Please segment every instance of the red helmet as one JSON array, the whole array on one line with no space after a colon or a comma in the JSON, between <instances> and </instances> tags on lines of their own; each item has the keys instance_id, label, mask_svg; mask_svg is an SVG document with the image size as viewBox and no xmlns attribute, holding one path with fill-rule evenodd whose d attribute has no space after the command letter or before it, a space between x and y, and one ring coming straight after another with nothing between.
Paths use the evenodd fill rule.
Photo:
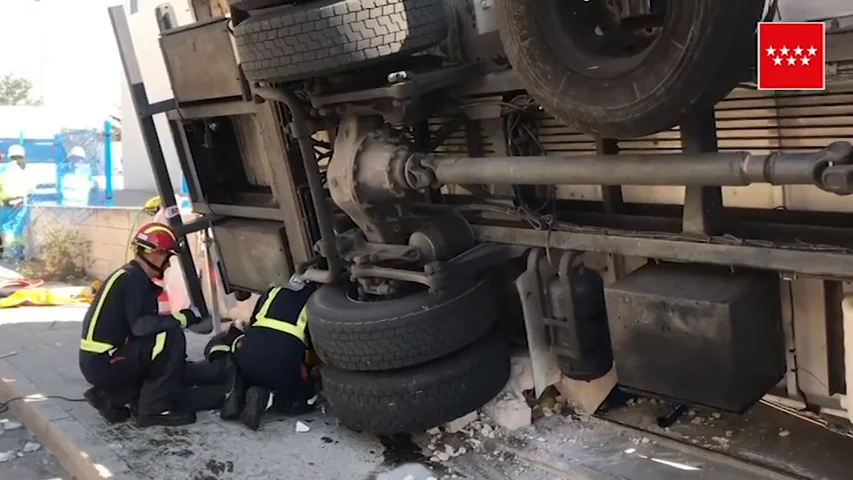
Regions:
<instances>
[{"instance_id":1,"label":"red helmet","mask_svg":"<svg viewBox=\"0 0 853 480\"><path fill-rule=\"evenodd\" d=\"M146 253L162 253L177 254L176 248L177 242L176 236L174 232L169 226L159 223L148 223L140 228L137 232L132 242L133 246L142 250Z\"/></svg>"}]
</instances>

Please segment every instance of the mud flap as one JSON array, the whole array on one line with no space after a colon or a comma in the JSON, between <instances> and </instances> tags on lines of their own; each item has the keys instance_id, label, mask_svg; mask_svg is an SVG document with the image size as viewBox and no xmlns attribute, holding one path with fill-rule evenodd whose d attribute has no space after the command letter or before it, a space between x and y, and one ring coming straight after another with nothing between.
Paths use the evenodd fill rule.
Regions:
<instances>
[{"instance_id":1,"label":"mud flap","mask_svg":"<svg viewBox=\"0 0 853 480\"><path fill-rule=\"evenodd\" d=\"M538 248L530 251L528 255L527 270L516 278L515 283L521 302L533 374L535 394L538 399L548 387L560 381L561 375L556 356L551 350L543 310L543 286L544 280L553 275L543 275L543 268L551 268L546 262L544 266L544 249Z\"/></svg>"}]
</instances>

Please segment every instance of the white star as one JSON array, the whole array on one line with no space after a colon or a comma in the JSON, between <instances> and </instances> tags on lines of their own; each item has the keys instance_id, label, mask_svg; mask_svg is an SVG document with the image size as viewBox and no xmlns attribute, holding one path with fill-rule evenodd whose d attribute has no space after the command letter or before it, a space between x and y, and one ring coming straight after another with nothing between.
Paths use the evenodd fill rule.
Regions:
<instances>
[{"instance_id":1,"label":"white star","mask_svg":"<svg viewBox=\"0 0 853 480\"><path fill-rule=\"evenodd\" d=\"M794 50L795 55L797 56L801 56L803 52L803 50L801 47L797 46Z\"/></svg>"},{"instance_id":2,"label":"white star","mask_svg":"<svg viewBox=\"0 0 853 480\"><path fill-rule=\"evenodd\" d=\"M789 66L791 65L795 65L796 61L797 60L793 57L788 57L787 60Z\"/></svg>"},{"instance_id":3,"label":"white star","mask_svg":"<svg viewBox=\"0 0 853 480\"><path fill-rule=\"evenodd\" d=\"M809 57L804 56L799 60L801 61L801 65L809 65L810 59Z\"/></svg>"},{"instance_id":4,"label":"white star","mask_svg":"<svg viewBox=\"0 0 853 480\"><path fill-rule=\"evenodd\" d=\"M785 46L783 46L781 50L780 48L780 54L783 56L788 56L789 53L789 49Z\"/></svg>"},{"instance_id":5,"label":"white star","mask_svg":"<svg viewBox=\"0 0 853 480\"><path fill-rule=\"evenodd\" d=\"M807 49L809 57L810 56L814 56L816 53L817 49L813 46L811 46L811 47Z\"/></svg>"},{"instance_id":6,"label":"white star","mask_svg":"<svg viewBox=\"0 0 853 480\"><path fill-rule=\"evenodd\" d=\"M773 56L775 55L776 49L771 46L766 49L766 51L767 55L772 57Z\"/></svg>"},{"instance_id":7,"label":"white star","mask_svg":"<svg viewBox=\"0 0 853 480\"><path fill-rule=\"evenodd\" d=\"M773 58L773 61L774 65L782 65L782 58L777 56L778 57Z\"/></svg>"}]
</instances>

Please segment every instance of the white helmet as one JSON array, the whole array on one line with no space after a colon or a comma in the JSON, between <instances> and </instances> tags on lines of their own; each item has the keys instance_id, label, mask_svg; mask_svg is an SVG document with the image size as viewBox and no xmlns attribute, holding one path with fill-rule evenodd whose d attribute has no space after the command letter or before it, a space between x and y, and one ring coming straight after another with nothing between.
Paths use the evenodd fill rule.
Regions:
<instances>
[{"instance_id":1,"label":"white helmet","mask_svg":"<svg viewBox=\"0 0 853 480\"><path fill-rule=\"evenodd\" d=\"M83 148L79 146L74 146L70 151L68 155L68 157L74 157L85 158L86 156L85 150Z\"/></svg>"},{"instance_id":2,"label":"white helmet","mask_svg":"<svg viewBox=\"0 0 853 480\"><path fill-rule=\"evenodd\" d=\"M7 156L11 158L14 157L25 157L25 150L23 146L18 144L14 144L9 147L7 152Z\"/></svg>"}]
</instances>

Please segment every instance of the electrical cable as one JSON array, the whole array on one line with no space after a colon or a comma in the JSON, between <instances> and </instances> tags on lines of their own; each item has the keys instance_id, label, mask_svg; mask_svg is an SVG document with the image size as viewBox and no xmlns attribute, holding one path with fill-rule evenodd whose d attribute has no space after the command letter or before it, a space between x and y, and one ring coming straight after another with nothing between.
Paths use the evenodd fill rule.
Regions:
<instances>
[{"instance_id":1,"label":"electrical cable","mask_svg":"<svg viewBox=\"0 0 853 480\"><path fill-rule=\"evenodd\" d=\"M72 403L77 403L86 402L86 398L71 398L60 395L30 395L28 396L17 396L3 402L0 402L0 414L5 414L10 408L10 404L17 401L32 399L37 400L48 399L61 400Z\"/></svg>"}]
</instances>

